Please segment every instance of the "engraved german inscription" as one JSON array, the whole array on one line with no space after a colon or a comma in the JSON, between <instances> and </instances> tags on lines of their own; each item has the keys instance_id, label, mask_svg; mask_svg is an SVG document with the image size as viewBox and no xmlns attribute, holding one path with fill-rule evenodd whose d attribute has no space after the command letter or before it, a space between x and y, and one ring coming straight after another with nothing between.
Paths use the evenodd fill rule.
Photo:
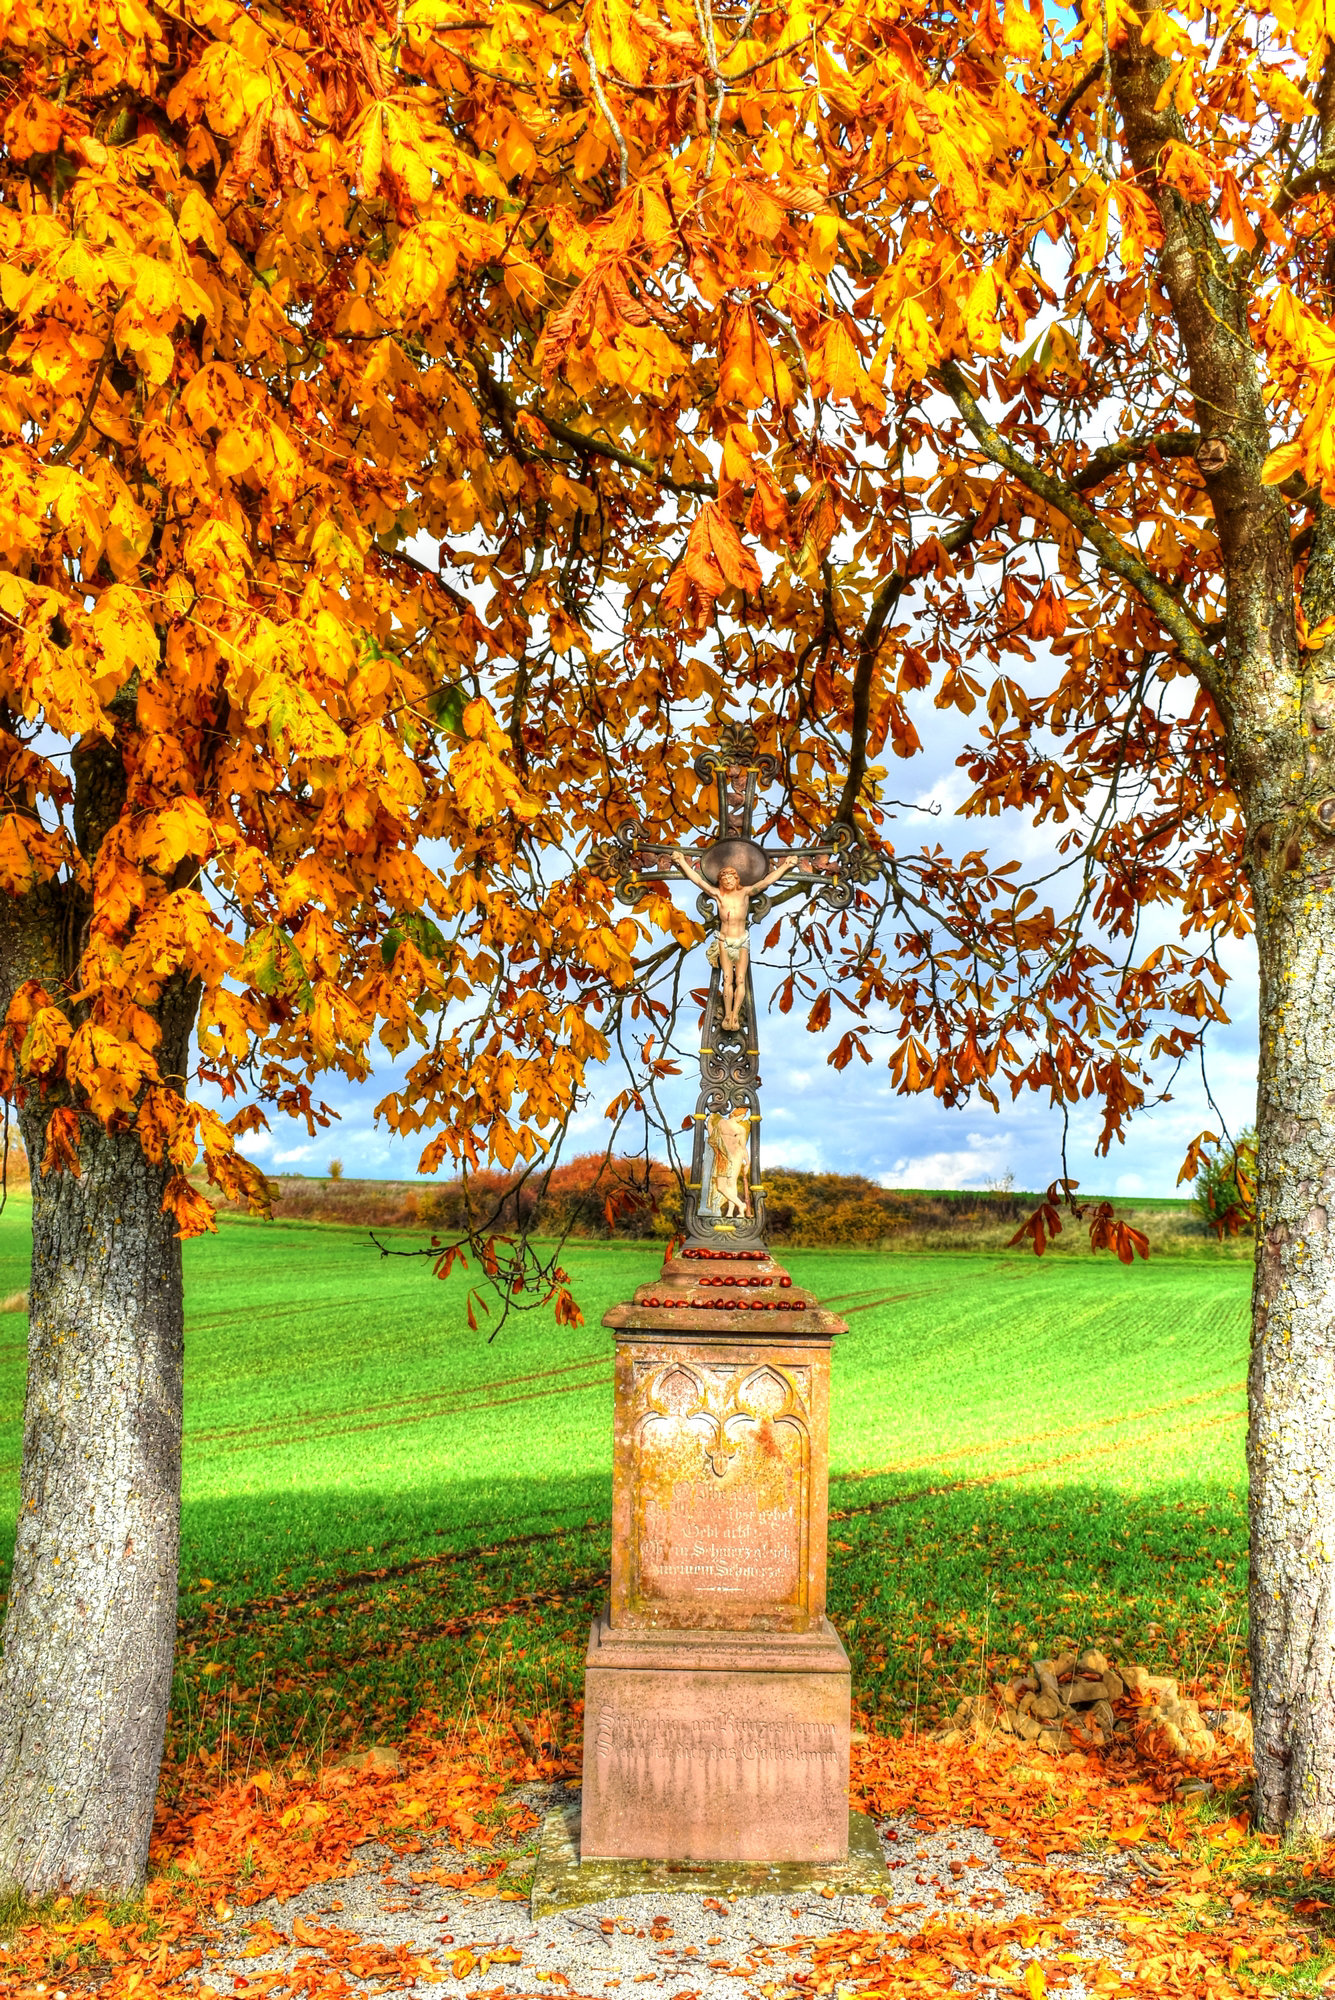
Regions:
<instances>
[{"instance_id":1,"label":"engraved german inscription","mask_svg":"<svg viewBox=\"0 0 1335 2000\"><path fill-rule=\"evenodd\" d=\"M800 1586L801 1538L795 1481L779 1504L762 1509L756 1490L739 1474L723 1481L677 1481L664 1496L647 1497L640 1540L640 1582L644 1596L667 1601L698 1597L732 1599L771 1598L779 1602L795 1601Z\"/></svg>"}]
</instances>

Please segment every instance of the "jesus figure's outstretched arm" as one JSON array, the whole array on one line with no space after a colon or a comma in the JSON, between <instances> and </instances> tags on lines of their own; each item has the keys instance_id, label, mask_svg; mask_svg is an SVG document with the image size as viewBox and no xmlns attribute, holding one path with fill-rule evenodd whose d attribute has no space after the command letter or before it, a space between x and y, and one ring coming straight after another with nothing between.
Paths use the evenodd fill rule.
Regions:
<instances>
[{"instance_id":1,"label":"jesus figure's outstretched arm","mask_svg":"<svg viewBox=\"0 0 1335 2000\"><path fill-rule=\"evenodd\" d=\"M777 865L765 876L752 886L751 894L758 894L771 886L787 872L797 864L799 856L789 856Z\"/></svg>"},{"instance_id":2,"label":"jesus figure's outstretched arm","mask_svg":"<svg viewBox=\"0 0 1335 2000\"><path fill-rule=\"evenodd\" d=\"M680 870L688 880L700 889L712 895L715 893L714 886L690 864L680 849L674 849L672 858Z\"/></svg>"}]
</instances>

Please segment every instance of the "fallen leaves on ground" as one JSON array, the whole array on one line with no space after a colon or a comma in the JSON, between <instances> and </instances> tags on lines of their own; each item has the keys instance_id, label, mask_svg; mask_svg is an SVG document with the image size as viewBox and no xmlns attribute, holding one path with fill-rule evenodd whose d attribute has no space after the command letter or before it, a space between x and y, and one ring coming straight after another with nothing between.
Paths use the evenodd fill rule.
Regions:
<instances>
[{"instance_id":1,"label":"fallen leaves on ground","mask_svg":"<svg viewBox=\"0 0 1335 2000\"><path fill-rule=\"evenodd\" d=\"M948 1868L933 1911L909 1882L869 1907L875 1926L793 1939L786 1981L754 1991L810 2000L942 2000L983 1981L990 1992L1030 2000L1063 1993L1077 1979L1099 2000L1161 1995L1190 2000L1256 1995L1303 1960L1322 1955L1325 1920L1335 1901L1335 1842L1322 1852L1284 1856L1273 1838L1251 1834L1241 1806L1249 1774L1240 1756L1221 1756L1211 1770L1214 1796L1183 1802L1184 1766L1153 1761L1135 1744L1048 1761L1010 1743L947 1744L869 1733L854 1749L853 1801L891 1832L892 1850L910 1862L923 1835L958 1834L960 1869ZM420 1852L433 1834L474 1852L466 1866L410 1868L409 1875L480 1899L495 1893L504 1862L487 1850L536 1824L528 1809L503 1803L516 1783L551 1775L495 1724L449 1740L432 1718L402 1748L398 1776L334 1767L312 1776L263 1772L229 1786L177 1769L159 1814L148 1894L128 1920L67 1904L21 1930L6 1952L0 1992L24 2000L85 1993L109 2000L182 2000L225 1991L231 2000L350 2000L358 1990L397 1991L449 1982L476 2000L502 1995L492 1971L524 1963L516 1945L464 1943L435 1957L412 1943L386 1945L308 1916L283 1926L280 1906L303 1888L359 1873L358 1849L375 1840L402 1856ZM211 1982L205 1955L229 1917L272 1897L280 1915L258 1914L230 1955L243 1961L296 1951L293 1964ZM989 1837L1033 1909L1004 1917L969 1887L969 1836ZM569 1982L535 1965L532 1980ZM910 1912L924 1913L920 1929L899 1925Z\"/></svg>"},{"instance_id":2,"label":"fallen leaves on ground","mask_svg":"<svg viewBox=\"0 0 1335 2000\"><path fill-rule=\"evenodd\" d=\"M1137 1745L1068 1756L1055 1763L1005 1743L946 1745L873 1735L854 1750L854 1795L911 1855L916 1836L949 1828L987 1834L1009 1863L1011 1880L1037 1903L1039 1909L1000 1924L976 1907L964 1884L939 1898L952 1906L910 1936L893 1930L841 1931L814 1944L812 1974L793 1983L812 1996L833 1992L921 2000L958 1991L961 1972L1031 1999L1066 1988L1078 1973L1088 1991L1110 1998L1136 1993L1216 2000L1224 1994L1249 1994L1321 1949L1320 1933L1294 1916L1309 1917L1317 1898L1287 1894L1299 1879L1335 1879L1335 1842L1319 1855L1279 1863L1276 1839L1251 1833L1243 1810L1207 1819L1208 1802L1190 1807L1179 1796L1188 1766L1148 1760ZM1251 1773L1240 1757L1223 1754L1210 1769L1216 1797L1225 1803L1244 1794ZM1076 1917L1096 1926L1109 1946L1103 1954L1080 1948L1071 1924ZM1254 1894L1246 1883L1277 1878L1275 1893ZM1125 1859L1116 1873L1107 1867L1109 1850Z\"/></svg>"},{"instance_id":3,"label":"fallen leaves on ground","mask_svg":"<svg viewBox=\"0 0 1335 2000\"><path fill-rule=\"evenodd\" d=\"M311 1884L355 1872L354 1849L378 1840L401 1854L421 1851L424 1834L444 1834L458 1846L487 1846L496 1832L487 1817L505 1790L525 1775L543 1776L542 1767L488 1738L484 1764L475 1745L461 1753L430 1739L424 1727L415 1746L405 1746L400 1776L337 1767L307 1779L265 1772L222 1791L186 1786L160 1818L151 1853L153 1865L204 1885L227 1884L230 1900L247 1907L273 1896L283 1902ZM506 1830L514 1836L534 1823L532 1815L518 1810L510 1815Z\"/></svg>"},{"instance_id":4,"label":"fallen leaves on ground","mask_svg":"<svg viewBox=\"0 0 1335 2000\"><path fill-rule=\"evenodd\" d=\"M281 1905L311 1885L349 1878L361 1870L356 1850L376 1841L401 1856L421 1851L428 1837L445 1837L456 1847L481 1849L475 1865L456 1877L430 1872L469 1893L488 1888L505 1863L485 1854L499 1835L512 1842L537 1824L526 1805L499 1803L518 1783L555 1776L557 1767L529 1759L505 1729L493 1722L462 1736L426 1715L400 1749L399 1774L330 1766L317 1773L260 1771L242 1781L221 1784L200 1764L166 1770L149 1861L151 1878L143 1901L124 1922L106 1908L86 1909L63 1897L42 1920L23 1926L3 1953L0 1993L50 2000L51 1990L100 1994L107 2000L167 2000L208 1991L204 1952L234 1912L273 1898ZM289 1938L268 1917L259 1917L237 1955L255 1959L292 1945L312 1953L284 1972L265 1971L227 1986L241 2000L249 1996L298 1994L332 2000L352 1991L346 1975L404 1988L445 1979L447 1969L409 1947L387 1949L363 1942L355 1933L297 1918ZM498 1949L477 1963L514 1963Z\"/></svg>"}]
</instances>

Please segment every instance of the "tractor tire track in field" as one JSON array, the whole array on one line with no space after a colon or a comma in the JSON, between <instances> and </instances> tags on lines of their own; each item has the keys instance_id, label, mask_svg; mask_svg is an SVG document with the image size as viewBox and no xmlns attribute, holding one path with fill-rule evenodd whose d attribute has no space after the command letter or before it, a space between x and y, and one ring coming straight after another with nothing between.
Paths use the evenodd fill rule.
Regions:
<instances>
[{"instance_id":1,"label":"tractor tire track in field","mask_svg":"<svg viewBox=\"0 0 1335 2000\"><path fill-rule=\"evenodd\" d=\"M880 1287L871 1287L856 1291L821 1298L819 1302L824 1309L850 1300L868 1300L870 1305L854 1307L850 1310L865 1310L876 1304L886 1302L890 1299L902 1299L933 1296L950 1287L942 1285L916 1288L910 1291L887 1295L883 1298L870 1296L880 1291Z\"/></svg>"},{"instance_id":2,"label":"tractor tire track in field","mask_svg":"<svg viewBox=\"0 0 1335 2000\"><path fill-rule=\"evenodd\" d=\"M275 1423L186 1431L186 1443L192 1447L204 1444L239 1450L274 1449L318 1439L322 1440L410 1426L438 1417L475 1414L481 1410L580 1392L610 1384L613 1361L609 1355L468 1388L426 1392L362 1407L369 1412L393 1410L406 1413L353 1423L331 1412L304 1412ZM515 1394L490 1393L578 1371L578 1380L537 1389L521 1389Z\"/></svg>"},{"instance_id":3,"label":"tractor tire track in field","mask_svg":"<svg viewBox=\"0 0 1335 2000\"><path fill-rule=\"evenodd\" d=\"M611 1528L610 1518L585 1523L581 1528L561 1527L314 1581L283 1593L216 1606L177 1622L181 1638L221 1638L242 1632L276 1612L284 1612L450 1568L459 1564L509 1556L512 1552ZM1019 1465L920 1487L856 1507L830 1509L830 1521L848 1521L957 1492L980 1489L1012 1479L1123 1452L1126 1440L1118 1439L1106 1445L1023 1462ZM1242 1382L1223 1385L1217 1390L1148 1407L1117 1417L1033 1433L999 1442L995 1450L1031 1446L1117 1427L1156 1416L1173 1414L1244 1387ZM910 1465L856 1471L833 1476L831 1487L860 1483L949 1459L979 1448L969 1447ZM429 1636L449 1634L511 1612L492 1603L432 1629ZM514 1610L564 1602L566 1593L537 1590L510 1602ZM1159 1435L1167 1440L1196 1428L1215 1428L1238 1420L1242 1412L1225 1412L1198 1425L1180 1426Z\"/></svg>"},{"instance_id":4,"label":"tractor tire track in field","mask_svg":"<svg viewBox=\"0 0 1335 2000\"><path fill-rule=\"evenodd\" d=\"M834 1476L840 1482L853 1482L894 1475L947 1463L952 1459L1031 1446L1141 1422L1156 1416L1167 1415L1246 1389L1244 1378L1209 1391L1112 1416L994 1441L973 1444L880 1468L855 1471Z\"/></svg>"},{"instance_id":5,"label":"tractor tire track in field","mask_svg":"<svg viewBox=\"0 0 1335 2000\"><path fill-rule=\"evenodd\" d=\"M479 1607L473 1611L456 1613L428 1625L408 1626L384 1639L358 1642L346 1655L330 1655L327 1671L335 1671L370 1658L388 1658L436 1639L458 1637L478 1628L498 1624L529 1611L559 1610L578 1603L591 1604L605 1599L609 1588L609 1575L605 1569L581 1575L559 1590L543 1589L523 1593L505 1601Z\"/></svg>"},{"instance_id":6,"label":"tractor tire track in field","mask_svg":"<svg viewBox=\"0 0 1335 2000\"><path fill-rule=\"evenodd\" d=\"M333 1413L307 1412L285 1417L280 1423L189 1429L185 1436L190 1447L211 1446L225 1450L273 1450L311 1441L322 1441L407 1427L437 1417L475 1414L481 1411L602 1387L614 1364L611 1355L597 1357L465 1388L428 1392L362 1407L368 1421L351 1422ZM888 1294L845 1308L845 1316L876 1309L893 1302L932 1296L949 1288L943 1286ZM538 1389L522 1388L518 1394L494 1393L566 1374L576 1375L575 1381ZM376 1416L376 1411L397 1411L394 1415ZM857 1298L860 1294L844 1294L839 1298Z\"/></svg>"},{"instance_id":7,"label":"tractor tire track in field","mask_svg":"<svg viewBox=\"0 0 1335 2000\"><path fill-rule=\"evenodd\" d=\"M604 1385L604 1377L587 1372L595 1369L606 1370L606 1385L611 1386L612 1357L566 1366L586 1371L581 1379L566 1384L509 1395L484 1395L479 1390L439 1391L367 1408L402 1408L403 1400L419 1405L409 1414L366 1422L352 1422L313 1412L283 1419L283 1429L276 1424L204 1430L185 1430L185 1447L214 1446L213 1456L222 1456L227 1452L279 1450L300 1444L411 1427L435 1418L475 1414L484 1410L577 1393ZM566 1370L552 1369L512 1379L516 1382L540 1379ZM17 1473L20 1461L0 1462L0 1477Z\"/></svg>"},{"instance_id":8,"label":"tractor tire track in field","mask_svg":"<svg viewBox=\"0 0 1335 2000\"><path fill-rule=\"evenodd\" d=\"M894 1302L931 1296L932 1292L911 1291L891 1294L873 1299L863 1304L844 1306L841 1316L846 1318L858 1313L873 1310ZM946 1286L932 1289L937 1291L946 1290Z\"/></svg>"},{"instance_id":9,"label":"tractor tire track in field","mask_svg":"<svg viewBox=\"0 0 1335 2000\"><path fill-rule=\"evenodd\" d=\"M889 1509L956 1492L981 1489L1029 1474L1050 1471L1062 1466L1115 1456L1125 1450L1125 1440L1118 1440L1104 1446L1068 1453L1044 1460L1036 1460L990 1473L977 1475L922 1488L844 1510L830 1509L830 1521L845 1521L876 1514ZM1156 1442L1165 1442L1238 1421L1244 1412L1228 1412L1193 1425L1183 1425L1157 1435ZM865 1473L854 1478L883 1476Z\"/></svg>"},{"instance_id":10,"label":"tractor tire track in field","mask_svg":"<svg viewBox=\"0 0 1335 2000\"><path fill-rule=\"evenodd\" d=\"M293 1590L226 1604L211 1605L202 1613L178 1619L178 1635L183 1638L241 1630L258 1622L264 1614L289 1610L388 1583L394 1583L460 1563L507 1555L516 1550L612 1527L610 1516L579 1528L557 1528L472 1547L403 1561L394 1565L356 1571L322 1581L312 1581Z\"/></svg>"}]
</instances>

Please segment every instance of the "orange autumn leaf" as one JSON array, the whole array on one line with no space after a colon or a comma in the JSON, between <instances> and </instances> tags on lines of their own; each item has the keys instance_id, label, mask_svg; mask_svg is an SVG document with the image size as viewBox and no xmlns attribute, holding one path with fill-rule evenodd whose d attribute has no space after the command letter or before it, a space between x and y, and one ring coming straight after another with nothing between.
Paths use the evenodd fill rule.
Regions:
<instances>
[{"instance_id":1,"label":"orange autumn leaf","mask_svg":"<svg viewBox=\"0 0 1335 2000\"><path fill-rule=\"evenodd\" d=\"M1178 141L1171 141L1164 147L1159 164L1159 172L1164 184L1173 188L1191 203L1206 202L1210 197L1213 181L1208 161L1195 149Z\"/></svg>"},{"instance_id":2,"label":"orange autumn leaf","mask_svg":"<svg viewBox=\"0 0 1335 2000\"><path fill-rule=\"evenodd\" d=\"M67 1171L76 1177L81 1176L82 1170L78 1148L81 1122L79 1112L69 1107L59 1107L52 1113L47 1125L46 1146L41 1168L43 1173Z\"/></svg>"}]
</instances>

